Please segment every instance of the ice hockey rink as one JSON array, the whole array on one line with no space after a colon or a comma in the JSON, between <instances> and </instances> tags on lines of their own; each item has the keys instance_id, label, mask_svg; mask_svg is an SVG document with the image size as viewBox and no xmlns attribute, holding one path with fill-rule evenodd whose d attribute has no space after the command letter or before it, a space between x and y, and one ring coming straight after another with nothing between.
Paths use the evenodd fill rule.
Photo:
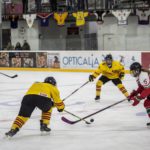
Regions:
<instances>
[{"instance_id":1,"label":"ice hockey rink","mask_svg":"<svg viewBox=\"0 0 150 150\"><path fill-rule=\"evenodd\" d=\"M53 76L56 78L58 87L60 91L61 97L63 99L76 89L86 82L90 73L78 73L54 72L8 71L0 71L11 75L18 74L18 77L13 79L0 75L0 150L70 150L133 150L149 150L150 144L150 129L146 128L146 124L149 120L147 116L142 101L138 106L134 107L127 101L123 102L100 113L90 118L96 119L91 125L87 125L82 121L73 125L67 124L60 119L64 116L72 120L76 120L76 118L64 112L60 114L55 108L53 112L50 126L52 130L50 134L51 135L41 136L39 126L40 115L41 111L37 108L33 113L31 118L15 136L11 139L6 139L4 135L10 128L14 119L18 113L21 101L23 96L31 84L36 81L43 81L46 76ZM121 93L111 82L106 84L102 89L101 99L99 103L94 101L95 93L95 82L86 85L77 92L65 100L66 110L67 110L81 117L85 116L101 109L125 98ZM130 93L137 86L134 78L127 74L123 82Z\"/></svg>"}]
</instances>

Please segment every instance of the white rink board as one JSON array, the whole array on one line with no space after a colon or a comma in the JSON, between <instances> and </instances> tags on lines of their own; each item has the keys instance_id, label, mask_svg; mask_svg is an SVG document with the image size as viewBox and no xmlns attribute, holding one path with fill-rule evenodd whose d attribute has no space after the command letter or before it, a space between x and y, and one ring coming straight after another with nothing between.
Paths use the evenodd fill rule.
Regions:
<instances>
[{"instance_id":1,"label":"white rink board","mask_svg":"<svg viewBox=\"0 0 150 150\"><path fill-rule=\"evenodd\" d=\"M48 54L50 58L50 55L54 56L55 54L60 60L60 64L62 69L93 69L97 68L99 64L104 58L107 54L112 54L114 60L118 60L119 61L124 65L126 69L129 69L130 64L131 64L136 61L141 62L141 52L137 51L132 52L126 51L91 51L64 51L60 52L49 52Z\"/></svg>"}]
</instances>

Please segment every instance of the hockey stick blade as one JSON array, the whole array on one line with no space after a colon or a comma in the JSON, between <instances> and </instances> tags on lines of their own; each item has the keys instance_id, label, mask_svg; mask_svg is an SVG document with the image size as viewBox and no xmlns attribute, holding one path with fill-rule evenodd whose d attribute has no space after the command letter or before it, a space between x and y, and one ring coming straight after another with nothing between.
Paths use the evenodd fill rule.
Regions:
<instances>
[{"instance_id":1,"label":"hockey stick blade","mask_svg":"<svg viewBox=\"0 0 150 150\"><path fill-rule=\"evenodd\" d=\"M77 121L74 121L69 120L63 116L62 118L61 116L62 121L64 121L64 122L72 125L75 124L73 123Z\"/></svg>"},{"instance_id":2,"label":"hockey stick blade","mask_svg":"<svg viewBox=\"0 0 150 150\"><path fill-rule=\"evenodd\" d=\"M116 105L125 101L126 100L128 99L124 99L122 100L117 102L113 104L103 108L93 113L86 116L75 121L72 121L68 119L63 116L62 118L61 116L62 121L66 122L67 123L72 125L81 121L90 117L103 111Z\"/></svg>"},{"instance_id":3,"label":"hockey stick blade","mask_svg":"<svg viewBox=\"0 0 150 150\"><path fill-rule=\"evenodd\" d=\"M15 78L19 76L17 74L13 76L9 76L12 78Z\"/></svg>"},{"instance_id":4,"label":"hockey stick blade","mask_svg":"<svg viewBox=\"0 0 150 150\"><path fill-rule=\"evenodd\" d=\"M64 121L64 122L69 124L72 125L78 122L83 120L84 119L80 119L76 121L73 121L69 120L63 116L62 118L61 116L62 121ZM87 124L91 124L91 123L86 121L85 123Z\"/></svg>"},{"instance_id":5,"label":"hockey stick blade","mask_svg":"<svg viewBox=\"0 0 150 150\"><path fill-rule=\"evenodd\" d=\"M10 78L15 78L19 76L17 74L12 76L10 76L4 73L0 72L0 74Z\"/></svg>"}]
</instances>

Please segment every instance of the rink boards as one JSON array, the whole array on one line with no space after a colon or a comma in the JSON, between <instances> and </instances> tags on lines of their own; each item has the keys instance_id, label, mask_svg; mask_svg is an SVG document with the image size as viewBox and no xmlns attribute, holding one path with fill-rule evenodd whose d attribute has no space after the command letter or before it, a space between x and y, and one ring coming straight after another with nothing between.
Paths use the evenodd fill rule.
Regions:
<instances>
[{"instance_id":1,"label":"rink boards","mask_svg":"<svg viewBox=\"0 0 150 150\"><path fill-rule=\"evenodd\" d=\"M23 51L19 52L19 51L10 52L2 51L4 52L0 52L0 69L3 70L14 70L43 71L54 71L73 72L71 71L80 72L90 72L97 68L100 62L104 60L104 57L108 54L112 54L114 59L115 60L119 61L124 65L126 70L128 70L130 65L131 64L136 61L141 62L144 67L149 68L150 60L150 52L136 51L106 51L33 51L31 52L27 51Z\"/></svg>"}]
</instances>

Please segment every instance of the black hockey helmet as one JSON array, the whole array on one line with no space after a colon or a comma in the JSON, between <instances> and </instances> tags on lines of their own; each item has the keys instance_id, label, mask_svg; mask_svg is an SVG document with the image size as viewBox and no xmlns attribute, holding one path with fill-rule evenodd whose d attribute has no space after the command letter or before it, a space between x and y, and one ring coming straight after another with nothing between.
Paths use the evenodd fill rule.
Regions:
<instances>
[{"instance_id":1,"label":"black hockey helmet","mask_svg":"<svg viewBox=\"0 0 150 150\"><path fill-rule=\"evenodd\" d=\"M105 56L105 61L109 60L113 60L113 58L111 54L109 54Z\"/></svg>"},{"instance_id":2,"label":"black hockey helmet","mask_svg":"<svg viewBox=\"0 0 150 150\"><path fill-rule=\"evenodd\" d=\"M132 63L130 66L130 70L134 77L137 77L141 72L142 67L140 63L136 62Z\"/></svg>"},{"instance_id":3,"label":"black hockey helmet","mask_svg":"<svg viewBox=\"0 0 150 150\"><path fill-rule=\"evenodd\" d=\"M53 85L56 86L56 81L54 77L50 76L51 77L47 77L44 79L44 83L48 83Z\"/></svg>"},{"instance_id":4,"label":"black hockey helmet","mask_svg":"<svg viewBox=\"0 0 150 150\"><path fill-rule=\"evenodd\" d=\"M113 58L111 54L109 54L105 56L105 61L108 67L111 68L112 66L112 64Z\"/></svg>"}]
</instances>

